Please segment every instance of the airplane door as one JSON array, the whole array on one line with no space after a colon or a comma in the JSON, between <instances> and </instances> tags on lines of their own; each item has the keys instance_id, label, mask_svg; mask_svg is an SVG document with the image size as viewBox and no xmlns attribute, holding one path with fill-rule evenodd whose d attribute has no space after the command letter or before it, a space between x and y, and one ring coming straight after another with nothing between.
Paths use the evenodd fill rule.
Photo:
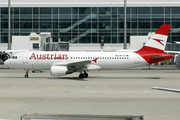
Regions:
<instances>
[{"instance_id":1,"label":"airplane door","mask_svg":"<svg viewBox=\"0 0 180 120\"><path fill-rule=\"evenodd\" d=\"M140 56L137 54L135 54L134 57L134 64L140 64Z\"/></svg>"},{"instance_id":2,"label":"airplane door","mask_svg":"<svg viewBox=\"0 0 180 120\"><path fill-rule=\"evenodd\" d=\"M28 63L28 55L29 54L25 53L23 55L22 63Z\"/></svg>"}]
</instances>

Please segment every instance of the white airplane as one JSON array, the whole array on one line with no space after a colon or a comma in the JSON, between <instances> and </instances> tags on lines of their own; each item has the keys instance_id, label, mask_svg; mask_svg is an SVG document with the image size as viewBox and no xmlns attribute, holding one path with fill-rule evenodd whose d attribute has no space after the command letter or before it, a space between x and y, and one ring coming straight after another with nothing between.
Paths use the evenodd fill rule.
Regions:
<instances>
[{"instance_id":1,"label":"white airplane","mask_svg":"<svg viewBox=\"0 0 180 120\"><path fill-rule=\"evenodd\" d=\"M162 90L166 91L175 92L180 92L180 89L175 89L169 88L157 87L152 87L152 89Z\"/></svg>"},{"instance_id":2,"label":"white airplane","mask_svg":"<svg viewBox=\"0 0 180 120\"><path fill-rule=\"evenodd\" d=\"M136 51L122 52L69 52L41 51L33 51L23 52L15 54L12 58L6 60L4 64L10 68L23 69L26 71L25 78L29 78L28 77L29 70L50 70L52 76L61 76L75 72L80 72L79 79L86 78L88 77L87 71L94 70L113 70L129 68L140 66L148 65L149 64L159 62L165 60L170 59L174 56L173 55L165 53L164 52L165 47L169 32L170 28L170 25L162 25L155 33L147 43L141 49Z\"/></svg>"}]
</instances>

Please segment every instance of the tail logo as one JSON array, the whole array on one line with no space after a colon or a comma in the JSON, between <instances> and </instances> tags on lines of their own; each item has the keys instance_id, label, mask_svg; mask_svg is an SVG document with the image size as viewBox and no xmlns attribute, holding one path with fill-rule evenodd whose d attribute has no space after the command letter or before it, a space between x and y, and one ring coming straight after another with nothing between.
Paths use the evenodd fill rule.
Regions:
<instances>
[{"instance_id":1,"label":"tail logo","mask_svg":"<svg viewBox=\"0 0 180 120\"><path fill-rule=\"evenodd\" d=\"M165 45L161 42L164 40L154 39L155 38L151 39L154 40L158 42L159 43L164 46Z\"/></svg>"}]
</instances>

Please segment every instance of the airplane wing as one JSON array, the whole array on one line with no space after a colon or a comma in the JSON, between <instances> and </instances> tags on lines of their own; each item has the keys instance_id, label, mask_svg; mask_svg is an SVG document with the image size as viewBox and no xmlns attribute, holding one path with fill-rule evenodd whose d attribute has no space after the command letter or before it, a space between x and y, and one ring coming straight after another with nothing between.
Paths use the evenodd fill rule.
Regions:
<instances>
[{"instance_id":1,"label":"airplane wing","mask_svg":"<svg viewBox=\"0 0 180 120\"><path fill-rule=\"evenodd\" d=\"M92 64L90 63L95 62L96 63L98 58L97 58L93 60L85 60L71 61L67 62L53 63L52 66L68 66L70 68L75 68L76 69L86 67L86 66ZM96 66L100 68L99 66L95 65L92 66L96 67Z\"/></svg>"},{"instance_id":2,"label":"airplane wing","mask_svg":"<svg viewBox=\"0 0 180 120\"><path fill-rule=\"evenodd\" d=\"M180 92L180 89L174 89L168 88L156 87L152 87L152 89L162 90L166 91L175 92Z\"/></svg>"},{"instance_id":3,"label":"airplane wing","mask_svg":"<svg viewBox=\"0 0 180 120\"><path fill-rule=\"evenodd\" d=\"M79 67L84 66L91 63L93 61L89 60L82 60L78 61L72 61L68 62L54 63L51 65L55 66L75 66Z\"/></svg>"}]
</instances>

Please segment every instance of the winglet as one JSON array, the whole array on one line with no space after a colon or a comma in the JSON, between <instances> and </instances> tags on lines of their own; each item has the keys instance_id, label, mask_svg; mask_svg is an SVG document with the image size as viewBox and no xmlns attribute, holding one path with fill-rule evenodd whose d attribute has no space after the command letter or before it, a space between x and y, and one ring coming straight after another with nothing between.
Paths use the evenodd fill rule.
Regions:
<instances>
[{"instance_id":1,"label":"winglet","mask_svg":"<svg viewBox=\"0 0 180 120\"><path fill-rule=\"evenodd\" d=\"M97 59L99 58L97 58L93 60L96 64L97 63Z\"/></svg>"}]
</instances>

